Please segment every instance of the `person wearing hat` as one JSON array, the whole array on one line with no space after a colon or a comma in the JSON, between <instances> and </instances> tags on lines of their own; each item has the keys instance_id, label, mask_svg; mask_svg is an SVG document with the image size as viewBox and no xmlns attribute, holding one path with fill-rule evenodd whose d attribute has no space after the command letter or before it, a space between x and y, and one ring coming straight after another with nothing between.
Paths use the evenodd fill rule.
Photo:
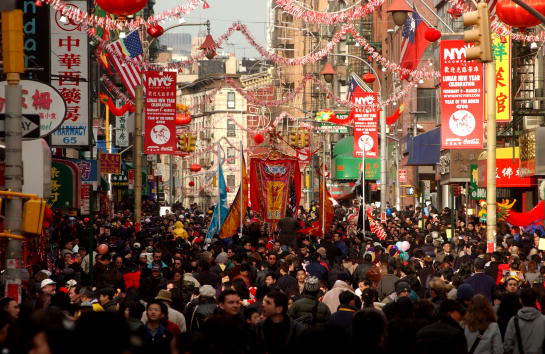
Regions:
<instances>
[{"instance_id":1,"label":"person wearing hat","mask_svg":"<svg viewBox=\"0 0 545 354\"><path fill-rule=\"evenodd\" d=\"M199 288L199 295L195 298L186 306L185 311L186 318L188 319L187 325L188 327L188 331L199 330L202 325L207 319L213 315L217 308L216 298L216 291L211 285L204 285Z\"/></svg>"},{"instance_id":2,"label":"person wearing hat","mask_svg":"<svg viewBox=\"0 0 545 354\"><path fill-rule=\"evenodd\" d=\"M140 296L144 301L148 302L152 300L158 293L162 289L166 289L168 281L162 274L160 265L156 264L152 266L150 274L142 277L140 282L140 286L139 290Z\"/></svg>"},{"instance_id":3,"label":"person wearing hat","mask_svg":"<svg viewBox=\"0 0 545 354\"><path fill-rule=\"evenodd\" d=\"M172 295L169 290L161 289L158 293L154 300L163 302L167 308L167 316L166 316L168 320L176 325L181 333L187 332L185 316L182 313L175 309L171 307L173 302L172 299ZM141 322L146 323L147 321L147 313L144 311Z\"/></svg>"},{"instance_id":4,"label":"person wearing hat","mask_svg":"<svg viewBox=\"0 0 545 354\"><path fill-rule=\"evenodd\" d=\"M306 270L308 274L317 278L321 280L327 281L328 271L320 262L320 257L321 257L319 253L312 253L310 256L311 262L306 266Z\"/></svg>"},{"instance_id":5,"label":"person wearing hat","mask_svg":"<svg viewBox=\"0 0 545 354\"><path fill-rule=\"evenodd\" d=\"M306 327L314 327L324 325L329 320L331 313L327 305L319 301L318 295L320 291L320 280L314 276L309 276L305 281L305 286L303 294L301 298L297 299L289 309L288 312L288 316Z\"/></svg>"},{"instance_id":6,"label":"person wearing hat","mask_svg":"<svg viewBox=\"0 0 545 354\"><path fill-rule=\"evenodd\" d=\"M36 309L44 309L48 307L51 301L52 296L56 295L56 282L49 278L46 278L41 281L40 285L41 291L36 303Z\"/></svg>"}]
</instances>

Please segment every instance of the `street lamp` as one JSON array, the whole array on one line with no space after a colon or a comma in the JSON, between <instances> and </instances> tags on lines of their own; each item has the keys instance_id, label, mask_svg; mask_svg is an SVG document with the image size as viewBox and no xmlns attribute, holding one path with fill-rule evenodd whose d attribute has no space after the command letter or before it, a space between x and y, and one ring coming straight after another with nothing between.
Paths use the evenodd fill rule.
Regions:
<instances>
[{"instance_id":1,"label":"street lamp","mask_svg":"<svg viewBox=\"0 0 545 354\"><path fill-rule=\"evenodd\" d=\"M336 73L329 62L327 62L324 67L320 73L322 76L323 74L324 79L327 83L331 83L333 79L333 76L337 74Z\"/></svg>"},{"instance_id":2,"label":"street lamp","mask_svg":"<svg viewBox=\"0 0 545 354\"><path fill-rule=\"evenodd\" d=\"M394 0L385 12L392 14L393 21L397 26L401 26L405 24L407 17L409 12L413 12L413 10L406 4L405 0Z\"/></svg>"}]
</instances>

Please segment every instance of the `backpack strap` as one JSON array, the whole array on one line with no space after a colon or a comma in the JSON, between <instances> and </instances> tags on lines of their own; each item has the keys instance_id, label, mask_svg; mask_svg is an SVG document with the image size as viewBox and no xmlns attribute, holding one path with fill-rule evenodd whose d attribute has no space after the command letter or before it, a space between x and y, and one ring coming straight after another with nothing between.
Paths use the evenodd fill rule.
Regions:
<instances>
[{"instance_id":1,"label":"backpack strap","mask_svg":"<svg viewBox=\"0 0 545 354\"><path fill-rule=\"evenodd\" d=\"M522 342L521 333L519 323L519 319L518 315L515 315L514 318L514 322L516 333L517 347L518 345L519 354L524 354L524 352Z\"/></svg>"},{"instance_id":2,"label":"backpack strap","mask_svg":"<svg viewBox=\"0 0 545 354\"><path fill-rule=\"evenodd\" d=\"M469 354L473 354L481 340L483 335L485 331L480 330L478 335L473 343L473 344L468 353Z\"/></svg>"}]
</instances>

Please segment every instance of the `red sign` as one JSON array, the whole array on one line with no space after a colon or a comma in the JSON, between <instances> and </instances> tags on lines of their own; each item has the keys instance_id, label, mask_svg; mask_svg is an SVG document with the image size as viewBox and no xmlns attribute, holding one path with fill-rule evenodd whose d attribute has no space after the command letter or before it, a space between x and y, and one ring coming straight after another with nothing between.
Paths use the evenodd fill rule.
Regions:
<instances>
[{"instance_id":1,"label":"red sign","mask_svg":"<svg viewBox=\"0 0 545 354\"><path fill-rule=\"evenodd\" d=\"M399 183L406 183L407 181L407 170L405 169L402 169L398 170L399 179Z\"/></svg>"},{"instance_id":2,"label":"red sign","mask_svg":"<svg viewBox=\"0 0 545 354\"><path fill-rule=\"evenodd\" d=\"M465 52L467 45L463 40L443 40L440 45L441 61L441 91L442 95L441 106L441 149L483 149L483 127L484 115L483 64L476 61L466 61Z\"/></svg>"},{"instance_id":3,"label":"red sign","mask_svg":"<svg viewBox=\"0 0 545 354\"><path fill-rule=\"evenodd\" d=\"M369 106L369 108L359 108L353 110L354 122L354 147L353 156L359 158L365 157L374 158L378 157L378 123L379 115L377 94L355 91L352 96L352 102L356 104Z\"/></svg>"},{"instance_id":4,"label":"red sign","mask_svg":"<svg viewBox=\"0 0 545 354\"><path fill-rule=\"evenodd\" d=\"M91 185L89 184L81 184L80 189L80 214L83 215L89 215L90 213L90 203Z\"/></svg>"},{"instance_id":5,"label":"red sign","mask_svg":"<svg viewBox=\"0 0 545 354\"><path fill-rule=\"evenodd\" d=\"M121 154L101 153L99 156L100 173L104 174L121 174Z\"/></svg>"},{"instance_id":6,"label":"red sign","mask_svg":"<svg viewBox=\"0 0 545 354\"><path fill-rule=\"evenodd\" d=\"M128 189L134 189L135 179L135 170L133 169L129 169L128 172Z\"/></svg>"},{"instance_id":7,"label":"red sign","mask_svg":"<svg viewBox=\"0 0 545 354\"><path fill-rule=\"evenodd\" d=\"M177 152L176 140L177 142L175 117L176 113L176 72L158 71L147 71L145 75L146 98L145 109L145 138L144 143L145 147L144 154L176 154Z\"/></svg>"},{"instance_id":8,"label":"red sign","mask_svg":"<svg viewBox=\"0 0 545 354\"><path fill-rule=\"evenodd\" d=\"M496 159L496 187L499 188L524 187L528 187L537 186L536 177L520 177L520 163L518 158L512 159L508 158L506 159ZM486 187L486 160L478 160L478 187Z\"/></svg>"}]
</instances>

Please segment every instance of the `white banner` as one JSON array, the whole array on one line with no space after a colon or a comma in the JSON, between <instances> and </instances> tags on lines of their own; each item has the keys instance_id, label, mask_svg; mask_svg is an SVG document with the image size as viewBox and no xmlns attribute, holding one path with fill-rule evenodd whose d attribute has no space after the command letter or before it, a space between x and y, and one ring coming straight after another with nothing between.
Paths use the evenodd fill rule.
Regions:
<instances>
[{"instance_id":1,"label":"white banner","mask_svg":"<svg viewBox=\"0 0 545 354\"><path fill-rule=\"evenodd\" d=\"M66 118L62 125L52 135L51 141L53 146L61 146L65 147L76 146L88 146L90 141L89 101L88 38L86 33L81 31L81 26L59 12L51 9L50 13L51 19L51 85L57 89L63 97L67 108ZM76 8L87 12L87 1L71 1L65 3L65 11L71 11Z\"/></svg>"},{"instance_id":2,"label":"white banner","mask_svg":"<svg viewBox=\"0 0 545 354\"><path fill-rule=\"evenodd\" d=\"M129 111L126 111L122 116L116 116L115 133L115 145L118 147L129 147L129 136L128 127ZM118 107L120 106L121 100L117 100L116 105Z\"/></svg>"}]
</instances>

